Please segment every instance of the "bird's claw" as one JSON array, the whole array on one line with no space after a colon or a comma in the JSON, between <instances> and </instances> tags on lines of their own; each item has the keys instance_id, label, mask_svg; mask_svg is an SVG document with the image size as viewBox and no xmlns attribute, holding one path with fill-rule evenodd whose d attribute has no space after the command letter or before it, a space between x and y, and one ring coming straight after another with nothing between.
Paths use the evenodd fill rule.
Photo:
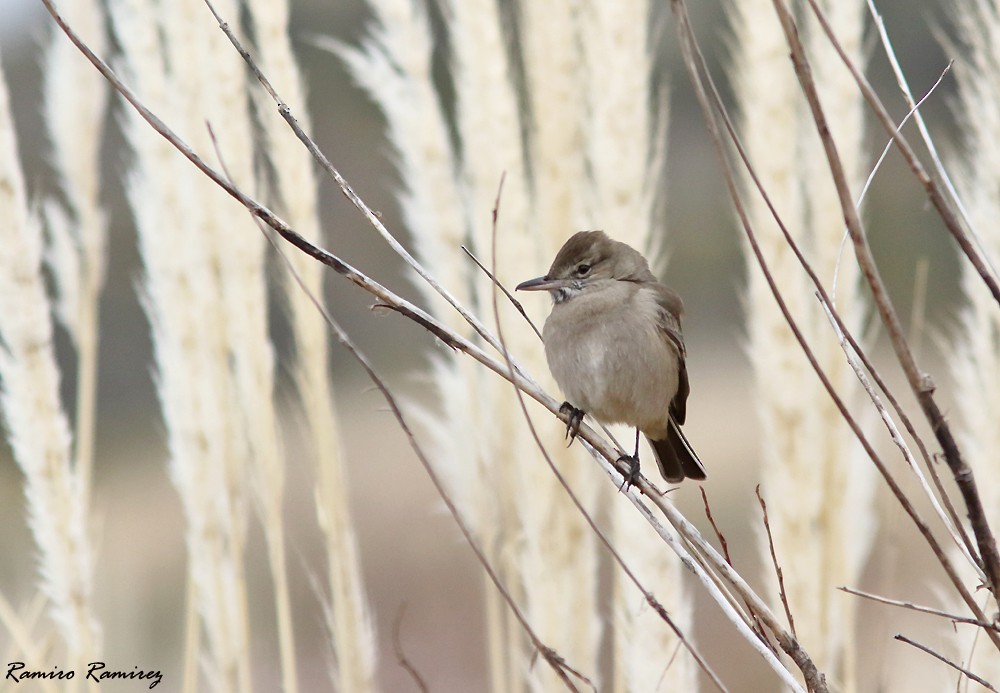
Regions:
<instances>
[{"instance_id":1,"label":"bird's claw","mask_svg":"<svg viewBox=\"0 0 1000 693\"><path fill-rule=\"evenodd\" d=\"M569 439L570 446L577 436L585 415L584 411L575 407L567 401L564 401L560 407L559 411L562 416L566 417L566 432L565 439Z\"/></svg>"},{"instance_id":2,"label":"bird's claw","mask_svg":"<svg viewBox=\"0 0 1000 693\"><path fill-rule=\"evenodd\" d=\"M627 492L634 484L638 478L640 470L640 462L637 455L631 456L627 455L623 455L616 460L619 463L627 462L629 466L628 473L625 475L622 486L619 488L619 492Z\"/></svg>"}]
</instances>

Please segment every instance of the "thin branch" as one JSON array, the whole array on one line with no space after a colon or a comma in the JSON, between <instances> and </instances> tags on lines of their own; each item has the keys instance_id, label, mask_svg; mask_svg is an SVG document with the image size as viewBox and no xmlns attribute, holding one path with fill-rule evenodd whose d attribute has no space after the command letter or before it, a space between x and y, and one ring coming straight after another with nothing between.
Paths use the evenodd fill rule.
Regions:
<instances>
[{"instance_id":1,"label":"thin branch","mask_svg":"<svg viewBox=\"0 0 1000 693\"><path fill-rule=\"evenodd\" d=\"M735 606L729 602L714 581L717 576L709 574L703 562L710 566L720 578L729 583L737 594L759 615L760 619L774 635L783 651L788 654L804 674L810 691L826 693L825 677L813 665L810 656L784 627L767 605L671 502L640 474L629 490L623 492L658 534L679 557L683 565L693 572L722 610L755 649L781 678L785 686L794 691L803 691L802 685L781 663L764 641L759 638L748 622L734 618L737 613ZM679 541L652 513L639 498L640 492L660 511L683 541ZM603 449L591 452L606 469L613 469ZM583 440L590 446L591 440L581 435ZM687 551L685 544L689 545L696 553Z\"/></svg>"},{"instance_id":2,"label":"thin branch","mask_svg":"<svg viewBox=\"0 0 1000 693\"><path fill-rule=\"evenodd\" d=\"M850 366L875 407L889 434L891 439L900 451L906 463L915 475L922 489L959 550L966 557L981 579L985 578L974 549L951 503L929 458L925 458L928 468L936 482L938 491L949 509L950 514L947 514L917 464L910 450L865 372L857 356L863 353L857 345L848 348L847 337L842 328L843 323L834 317L830 307L817 291L816 293L836 335L840 345ZM871 368L876 378L878 373Z\"/></svg>"},{"instance_id":3,"label":"thin branch","mask_svg":"<svg viewBox=\"0 0 1000 693\"><path fill-rule=\"evenodd\" d=\"M967 677L991 691L997 693L997 689L993 687L990 683L968 670L959 665L925 645L919 643L901 634L894 635L894 639L908 644L934 657L944 663L960 672Z\"/></svg>"},{"instance_id":4,"label":"thin branch","mask_svg":"<svg viewBox=\"0 0 1000 693\"><path fill-rule=\"evenodd\" d=\"M705 487L699 484L699 490L702 497L705 513L720 543L721 548L726 561L729 565L735 569L733 562L728 550L728 542L715 520L710 505ZM774 646L767 637L767 635L759 618L749 603L745 602L744 603L753 621L753 627L758 636L764 640L770 649L775 650Z\"/></svg>"},{"instance_id":5,"label":"thin branch","mask_svg":"<svg viewBox=\"0 0 1000 693\"><path fill-rule=\"evenodd\" d=\"M897 357L939 443L962 495L979 549L989 588L995 599L1000 600L1000 555L977 488L972 470L963 459L956 441L933 395L935 388L929 375L919 369L872 255L863 226L851 199L845 173L834 142L832 138L795 22L783 0L773 0L790 48L794 67L823 144L861 271L869 286ZM894 124L870 85L844 51L815 0L809 0L809 4L832 45L852 74L869 104L895 141L944 222L999 304L1000 288L985 267L935 183L925 172L903 136L895 131Z\"/></svg>"},{"instance_id":6,"label":"thin branch","mask_svg":"<svg viewBox=\"0 0 1000 693\"><path fill-rule=\"evenodd\" d=\"M941 83L953 65L953 61L950 61L933 85L916 104L912 104L910 109L897 126L895 132L899 133L913 115L919 116L918 110L933 93ZM882 164L890 152L894 141L890 138L884 147L881 154L874 165L859 194L855 206L859 211L862 203ZM835 300L837 293L840 266L844 248L850 237L849 233L845 230L840 244L831 287L831 293Z\"/></svg>"},{"instance_id":7,"label":"thin branch","mask_svg":"<svg viewBox=\"0 0 1000 693\"><path fill-rule=\"evenodd\" d=\"M769 521L766 504L760 490L759 483L755 488L755 492L760 506L771 559L778 583L779 595L782 604L792 633L797 637L793 616L787 599L787 595L784 583L783 572L776 555L775 547Z\"/></svg>"},{"instance_id":8,"label":"thin branch","mask_svg":"<svg viewBox=\"0 0 1000 693\"><path fill-rule=\"evenodd\" d=\"M994 277L998 276L997 271L978 234L948 172L945 167L920 111L916 109L914 118L921 136L934 164L935 168L968 228L985 262L989 267ZM869 11L878 30L880 38L900 89L908 105L912 107L914 103L913 96L906 78L897 58L883 20L872 0L867 0Z\"/></svg>"},{"instance_id":9,"label":"thin branch","mask_svg":"<svg viewBox=\"0 0 1000 693\"><path fill-rule=\"evenodd\" d=\"M428 693L429 689L425 681L416 668L409 660L406 656L403 650L400 637L402 620L405 610L405 602L399 609L393 624L392 636L393 648L398 662L403 669L410 675L418 689L423 693Z\"/></svg>"},{"instance_id":10,"label":"thin branch","mask_svg":"<svg viewBox=\"0 0 1000 693\"><path fill-rule=\"evenodd\" d=\"M906 601L896 600L850 588L842 585L838 589L847 593L881 603L945 618L954 622L972 625L991 630L1000 631L1000 627L997 624L954 614Z\"/></svg>"},{"instance_id":11,"label":"thin branch","mask_svg":"<svg viewBox=\"0 0 1000 693\"><path fill-rule=\"evenodd\" d=\"M730 118L715 83L707 69L704 58L696 46L705 78L711 90L715 106L726 128L728 135L757 190L779 228L785 240L815 287L818 298L834 324L834 330L840 340L845 339L895 411L911 439L915 441L931 477L952 522L951 526L958 534L965 548L964 553L971 558L974 569L983 574L981 564L949 497L942 484L926 446L910 419L874 365L841 318L832 297L825 288L781 218L762 183ZM898 486L888 478L888 471L881 467L878 460L873 460L889 484L892 492L906 509L908 503ZM955 585L970 606L976 603L959 580ZM932 544L932 548L939 558L946 555ZM945 567L957 582L957 574ZM927 531L921 530L925 537L934 537ZM929 499L937 507L932 494ZM942 520L948 528L949 524L942 516Z\"/></svg>"},{"instance_id":12,"label":"thin branch","mask_svg":"<svg viewBox=\"0 0 1000 693\"><path fill-rule=\"evenodd\" d=\"M972 245L965 231L933 178L929 176L905 137L897 131L893 120L865 76L857 67L843 49L833 32L822 10L814 0L807 0L832 45L854 78L862 94L888 135L893 139L917 180L924 188L928 198L960 248L987 286L996 301L1000 304L1000 286ZM808 61L802 51L794 21L788 11L783 0L774 0L777 11L782 20L800 82L804 79L811 84L811 76ZM813 100L804 84L803 89L811 106ZM825 139L830 138L827 130Z\"/></svg>"},{"instance_id":13,"label":"thin branch","mask_svg":"<svg viewBox=\"0 0 1000 693\"><path fill-rule=\"evenodd\" d=\"M496 277L493 272L486 268L478 258L463 244L461 249L487 276L492 281L493 285L501 290L510 302L525 320L540 340L543 340L542 333L527 314L522 305L513 295ZM498 337L503 346L503 341L499 334L499 326L498 328ZM496 215L496 209L493 214Z\"/></svg>"},{"instance_id":14,"label":"thin branch","mask_svg":"<svg viewBox=\"0 0 1000 693\"><path fill-rule=\"evenodd\" d=\"M712 513L706 492L703 486L699 486L699 488L702 498L706 516L710 523L720 543L721 548L726 561L730 566L734 566L728 550L728 543L725 537L716 523Z\"/></svg>"},{"instance_id":15,"label":"thin branch","mask_svg":"<svg viewBox=\"0 0 1000 693\"><path fill-rule=\"evenodd\" d=\"M900 121L894 131L895 135L899 133L912 116L919 114L919 110L925 102L937 89L953 66L954 60L949 62L933 84L917 103L912 104L908 112ZM854 205L859 209L879 169L891 150L894 140L890 138L869 175ZM848 236L845 232L844 239L847 240ZM836 288L836 279L832 285Z\"/></svg>"}]
</instances>

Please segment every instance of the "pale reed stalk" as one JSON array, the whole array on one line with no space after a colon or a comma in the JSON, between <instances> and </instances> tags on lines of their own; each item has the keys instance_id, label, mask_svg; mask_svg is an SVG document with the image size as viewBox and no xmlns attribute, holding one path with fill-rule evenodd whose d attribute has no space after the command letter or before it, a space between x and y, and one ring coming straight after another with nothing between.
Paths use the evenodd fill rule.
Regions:
<instances>
[{"instance_id":1,"label":"pale reed stalk","mask_svg":"<svg viewBox=\"0 0 1000 693\"><path fill-rule=\"evenodd\" d=\"M517 268L547 262L529 233L529 200L518 103L513 82L513 67L508 56L497 3L487 0L450 0L443 4L452 46L452 73L456 102L456 123L460 144L462 194L472 248L485 258L492 244L490 215L501 175L506 173L496 263L500 280L509 285L517 282ZM525 538L517 500L526 460L536 461L536 453L520 415L520 411L508 385L480 371L458 386L469 389L478 402L476 409L461 419L477 433L476 474L468 490L478 506L473 521L492 560L517 601L523 605L528 588L521 575L518 549ZM521 692L532 675L547 676L529 668L525 637L494 591L487 585L487 606L491 685L494 692ZM480 315L490 315L493 287L484 278L474 278L473 299ZM507 321L508 346L513 353L525 354L523 330L509 329L515 322ZM545 372L537 358L524 364L535 373ZM513 314L503 306L500 313L506 318ZM539 627L539 636L544 640L548 631ZM530 610L527 617L538 628Z\"/></svg>"},{"instance_id":2,"label":"pale reed stalk","mask_svg":"<svg viewBox=\"0 0 1000 693\"><path fill-rule=\"evenodd\" d=\"M316 44L341 56L354 78L376 102L387 120L387 135L395 153L400 180L400 210L412 241L414 257L465 306L473 303L470 286L472 264L459 249L469 242L457 161L449 137L447 120L432 78L433 37L426 12L419 3L408 0L382 0L370 3L374 19L360 49L319 38ZM468 384L478 379L474 365L449 353L435 353L432 362L432 379L441 394L443 415L427 414L425 403L408 409L434 439L436 455L455 491L455 502L471 517L482 507L476 494L481 488L476 479L481 475L476 464L476 432L469 426L456 427L446 424L470 416L480 405ZM427 282L416 282L434 315L460 334L469 337L473 329Z\"/></svg>"},{"instance_id":3,"label":"pale reed stalk","mask_svg":"<svg viewBox=\"0 0 1000 693\"><path fill-rule=\"evenodd\" d=\"M520 32L523 59L531 189L531 215L528 227L505 226L499 245L505 247L514 233L530 242L535 255L544 258L535 271L525 273L523 261L497 259L498 270L519 270L521 275L507 275L512 283L541 274L567 238L588 223L609 224L613 221L596 215L588 219L584 213L590 187L587 177L587 126L586 62L583 55L582 8L578 0L556 0L544 3L528 1L519 2ZM601 687L599 651L605 623L598 613L598 543L548 467L536 463L531 441L521 441L508 454L527 463L515 472L517 517L522 525L518 560L521 579L528 586L525 605L530 619L542 639L556 646L559 652ZM606 482L586 463L580 450L552 444L548 452L581 503L594 516L607 501ZM543 352L533 333L518 322L507 322L506 337L510 350L524 358L533 372L543 376L542 385L550 391L558 391L542 358ZM534 421L546 441L561 441L563 425L547 416L538 416ZM536 691L552 690L556 683L551 673L535 666L528 679ZM544 315L548 300L525 300L536 316ZM615 236L620 229L602 226ZM497 407L510 406L501 400Z\"/></svg>"},{"instance_id":4,"label":"pale reed stalk","mask_svg":"<svg viewBox=\"0 0 1000 693\"><path fill-rule=\"evenodd\" d=\"M253 274L260 271L253 231L231 244L232 218L242 218L242 212L203 181L189 178L186 163L135 119L129 119L127 133L137 161L128 192L136 219L144 268L145 307L150 320L157 368L157 385L167 431L171 476L178 490L187 524L187 544L196 605L206 634L205 675L215 690L226 691L250 689L249 638L244 563L247 504L247 459L267 446L248 432L247 426L261 425L245 399L270 399L270 390L246 394L264 376L235 352L265 347L248 343L262 340L260 316L242 315L253 301L264 301ZM150 102L206 153L212 152L204 124L207 115L223 136L220 142L240 180L250 180L249 162L240 158L249 141L242 72L234 57L212 49L212 41L220 41L198 0L183 0L167 7L142 0L114 0L111 13L128 68ZM239 258L220 257L228 252L238 252ZM233 265L236 261L250 264L246 270Z\"/></svg>"},{"instance_id":5,"label":"pale reed stalk","mask_svg":"<svg viewBox=\"0 0 1000 693\"><path fill-rule=\"evenodd\" d=\"M0 206L6 217L0 233L0 405L14 458L23 472L28 521L37 549L41 591L45 594L56 630L65 647L70 669L101 655L101 635L93 604L93 561L82 481L72 467L72 438L59 393L60 372L54 355L51 308L42 271L43 238L39 221L31 214L21 171L5 79L0 71Z\"/></svg>"},{"instance_id":6,"label":"pale reed stalk","mask_svg":"<svg viewBox=\"0 0 1000 693\"><path fill-rule=\"evenodd\" d=\"M212 240L223 293L220 318L225 319L227 356L232 368L232 384L239 406L234 434L247 443L253 486L266 542L274 595L282 688L287 693L296 693L299 688L295 657L295 646L285 554L285 525L283 517L283 502L285 486L284 463L279 437L279 424L274 404L274 355L268 331L268 302L265 261L267 244L261 234L252 233L234 243L228 228L233 219L247 219L239 205L227 200L210 208L214 212ZM215 124L214 132L228 172L240 186L248 189L255 176L251 146L254 136L249 115L244 64L223 35L202 14L197 17L203 32L199 39L205 43L215 72L203 106L211 122ZM222 0L215 5L225 16L238 17L238 2ZM191 8L203 13L203 4L195 1ZM244 625L249 635L248 616L244 613Z\"/></svg>"},{"instance_id":7,"label":"pale reed stalk","mask_svg":"<svg viewBox=\"0 0 1000 693\"><path fill-rule=\"evenodd\" d=\"M106 257L106 225L99 199L100 165L100 146L107 107L109 91L103 79L60 32L55 32L46 50L43 114L52 148L53 167L65 196L70 219L55 202L45 206L51 244L48 258L57 290L57 314L73 340L77 358L75 439L74 458L86 509L92 474L96 412L99 297L104 282ZM65 17L98 53L103 53L107 43L101 3L96 0L78 0L65 7Z\"/></svg>"},{"instance_id":8,"label":"pale reed stalk","mask_svg":"<svg viewBox=\"0 0 1000 693\"><path fill-rule=\"evenodd\" d=\"M655 216L657 197L662 195L663 169L665 151L666 103L653 91L651 25L655 25L653 4L645 0L625 0L611 4L593 0L582 6L580 44L583 50L583 85L586 117L583 134L588 163L588 185L584 201L587 226L606 229L612 236L642 250L655 260L660 254L665 238L662 221ZM697 667L686 651L678 651L679 641L620 574L615 571L612 610L614 645L614 691L697 690ZM642 521L628 502L613 502L614 542L647 587L668 584L668 588L654 591L681 630L690 633L693 598L680 563L661 549L657 535L641 528ZM640 459L652 460L651 450L643 443ZM630 441L632 432L622 429L618 440Z\"/></svg>"},{"instance_id":9,"label":"pale reed stalk","mask_svg":"<svg viewBox=\"0 0 1000 693\"><path fill-rule=\"evenodd\" d=\"M874 536L873 468L864 461L858 446L813 373L774 304L763 277L751 267L747 301L749 351L757 381L757 405L762 429L763 491L767 498L782 499L768 507L778 557L794 558L797 568L784 570L785 588L798 633L819 667L846 692L858 689L854 629L856 603L835 591L836 586L856 582ZM821 279L832 280L843 233L842 216L817 135L800 96L787 53L788 49L770 0L743 0L736 25L736 89L741 106L744 140L751 160L784 221L808 255ZM835 388L850 401L859 389L808 283L763 201L753 193L748 204L752 223L785 299ZM861 183L862 129L860 97L849 74L833 54L819 28L809 26L805 32L834 136L852 182ZM835 31L857 64L865 63L861 48L863 2L831 3L826 7ZM849 329L859 335L863 312L857 266L848 262L841 265L837 306ZM773 601L777 602L777 587L772 580Z\"/></svg>"},{"instance_id":10,"label":"pale reed stalk","mask_svg":"<svg viewBox=\"0 0 1000 693\"><path fill-rule=\"evenodd\" d=\"M301 399L318 478L315 502L326 551L328 587L332 604L327 608L334 664L333 681L337 690L364 692L376 690L376 645L371 610L365 592L355 531L351 520L347 478L328 364L328 331L321 314L289 274L285 273L283 288L290 315L296 353L293 369L296 388ZM267 155L276 174L274 186L280 209L302 236L317 243L321 237L312 160L269 101L261 108ZM289 41L287 3L270 0L252 0L249 4L261 68L281 87L282 93L304 128L310 130L305 104L305 92ZM301 253L286 254L299 278L317 300L322 301L323 267ZM283 538L275 535L272 542L272 573L284 576ZM293 660L294 654L290 633L283 639L282 659ZM287 608L287 594L279 599L279 618L290 621L290 616L280 617Z\"/></svg>"},{"instance_id":11,"label":"pale reed stalk","mask_svg":"<svg viewBox=\"0 0 1000 693\"><path fill-rule=\"evenodd\" d=\"M1000 170L1000 8L995 0L969 0L958 3L957 26L964 59L956 66L959 89L957 112L962 113L961 124L964 138L963 159L955 164L957 186L986 253L995 258L1000 256L1000 230L995 223L1000 215L1000 193L996 185L996 172ZM1000 448L1000 430L995 412L1000 411L1000 315L992 298L983 288L980 278L968 263L961 263L961 283L967 303L961 315L962 330L951 363L956 385L956 406L962 425L962 449L974 472L991 527L1000 526L1000 471L997 464L997 452ZM972 671L995 685L1000 684L1000 657L983 635L978 633L978 644L973 648L978 629L959 625L953 655Z\"/></svg>"}]
</instances>

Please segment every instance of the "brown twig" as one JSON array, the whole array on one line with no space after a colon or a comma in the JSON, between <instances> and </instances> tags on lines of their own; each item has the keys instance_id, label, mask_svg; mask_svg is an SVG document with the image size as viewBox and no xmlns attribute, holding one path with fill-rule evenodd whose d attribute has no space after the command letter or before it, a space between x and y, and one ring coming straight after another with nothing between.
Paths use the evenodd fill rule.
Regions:
<instances>
[{"instance_id":1,"label":"brown twig","mask_svg":"<svg viewBox=\"0 0 1000 693\"><path fill-rule=\"evenodd\" d=\"M734 566L728 550L728 544L725 537L717 525L713 516L704 486L699 486L699 490L702 498L706 516L710 523L720 543L721 548L726 561L730 566Z\"/></svg>"},{"instance_id":2,"label":"brown twig","mask_svg":"<svg viewBox=\"0 0 1000 693\"><path fill-rule=\"evenodd\" d=\"M404 602L400 607L394 620L392 634L393 649L398 663L411 677L418 688L422 693L428 693L429 689L426 683L415 666L409 660L406 656L403 650L400 637L401 629L401 625L406 606Z\"/></svg>"},{"instance_id":3,"label":"brown twig","mask_svg":"<svg viewBox=\"0 0 1000 693\"><path fill-rule=\"evenodd\" d=\"M850 588L845 586L836 588L844 592L881 603L928 614L942 617L957 623L962 623L1000 632L1000 626L994 623L949 613L944 611L906 601L896 600Z\"/></svg>"},{"instance_id":4,"label":"brown twig","mask_svg":"<svg viewBox=\"0 0 1000 693\"><path fill-rule=\"evenodd\" d=\"M716 522L711 509L707 494L703 485L698 486L701 495L706 516L715 533L718 540L727 564L735 569L733 562L728 550L728 543L723 533ZM752 605L744 600L744 604L753 621L753 628L760 638L775 652L775 647L770 641L764 629L759 617L754 610Z\"/></svg>"},{"instance_id":5,"label":"brown twig","mask_svg":"<svg viewBox=\"0 0 1000 693\"><path fill-rule=\"evenodd\" d=\"M981 277L996 301L1000 304L1000 286L977 252L935 180L927 173L913 149L902 133L896 130L894 121L864 75L845 52L834 34L824 13L814 0L808 1L821 27L857 84L860 91L886 132L895 142L915 177L924 189L929 200L962 251ZM790 43L794 61L799 50ZM779 10L779 16L790 16L785 8ZM804 65L808 71L808 61L799 53ZM779 1L784 7L783 0L775 0L777 9Z\"/></svg>"},{"instance_id":6,"label":"brown twig","mask_svg":"<svg viewBox=\"0 0 1000 693\"><path fill-rule=\"evenodd\" d=\"M1000 555L977 488L972 470L964 460L956 441L933 395L935 387L931 378L918 367L871 252L863 226L851 199L845 173L835 143L832 139L804 49L799 39L797 26L784 0L772 0L790 47L793 65L822 141L859 266L868 285L899 362L943 452L964 500L990 590L996 599L1000 600ZM1000 304L1000 288L986 269L935 183L925 172L904 138L895 131L893 122L866 80L844 51L815 0L809 0L810 6L831 43L854 77L863 94L906 158L914 174L925 188L928 197L970 261Z\"/></svg>"},{"instance_id":7,"label":"brown twig","mask_svg":"<svg viewBox=\"0 0 1000 693\"><path fill-rule=\"evenodd\" d=\"M770 555L777 579L778 583L779 593L780 600L783 606L789 625L791 632L797 637L794 620L788 600L783 577L783 572L776 555L775 547L769 521L766 504L761 493L759 483L755 488L755 493L762 511L763 522L767 538Z\"/></svg>"},{"instance_id":8,"label":"brown twig","mask_svg":"<svg viewBox=\"0 0 1000 693\"><path fill-rule=\"evenodd\" d=\"M480 260L463 244L461 249L487 276L492 281L493 285L501 290L513 306L525 320L541 341L543 338L541 332L527 314L522 305L500 281L495 277L494 273L484 266Z\"/></svg>"},{"instance_id":9,"label":"brown twig","mask_svg":"<svg viewBox=\"0 0 1000 693\"><path fill-rule=\"evenodd\" d=\"M901 634L894 635L894 639L910 645L934 657L944 663L960 672L967 677L991 691L997 693L997 689L993 687L990 683L968 670L964 668L927 646L919 643Z\"/></svg>"}]
</instances>

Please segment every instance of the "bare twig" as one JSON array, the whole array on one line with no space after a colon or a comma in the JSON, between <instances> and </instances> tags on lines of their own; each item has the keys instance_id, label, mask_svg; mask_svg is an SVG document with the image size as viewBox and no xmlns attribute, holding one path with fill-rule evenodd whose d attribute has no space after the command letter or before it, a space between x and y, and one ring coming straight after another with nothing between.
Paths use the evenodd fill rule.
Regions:
<instances>
[{"instance_id":1,"label":"bare twig","mask_svg":"<svg viewBox=\"0 0 1000 693\"><path fill-rule=\"evenodd\" d=\"M704 506L705 513L720 543L721 548L726 561L730 566L734 566L728 550L728 544L725 537L716 523L712 513L706 492L703 486L699 486Z\"/></svg>"},{"instance_id":2,"label":"bare twig","mask_svg":"<svg viewBox=\"0 0 1000 693\"><path fill-rule=\"evenodd\" d=\"M492 282L495 287L499 288L532 329L539 339L543 339L541 332L527 314L522 305L500 281L496 277L493 272L486 268L482 263L466 246L462 245L461 249L488 277ZM498 338L500 338L498 327ZM494 215L496 214L496 210L494 210Z\"/></svg>"},{"instance_id":3,"label":"bare twig","mask_svg":"<svg viewBox=\"0 0 1000 693\"><path fill-rule=\"evenodd\" d=\"M858 355L863 352L857 347L849 348L846 335L841 327L842 323L835 319L829 306L817 291L817 295L837 337L848 363L871 400L888 431L893 442L901 452L907 464L916 476L920 485L957 547L963 554L982 579L984 575L975 554L975 550L969 541L960 520L956 516L932 463L927 459L927 466L937 483L938 491L950 510L950 515L946 513L917 464L905 441L858 360ZM877 378L877 371L871 370Z\"/></svg>"},{"instance_id":4,"label":"bare twig","mask_svg":"<svg viewBox=\"0 0 1000 693\"><path fill-rule=\"evenodd\" d=\"M784 583L783 572L777 558L772 533L770 527L766 504L760 490L759 483L755 488L755 493L762 511L763 522L767 538L770 555L775 573L778 582L779 596L785 612L791 632L797 637L793 616L788 601Z\"/></svg>"},{"instance_id":5,"label":"bare twig","mask_svg":"<svg viewBox=\"0 0 1000 693\"><path fill-rule=\"evenodd\" d=\"M638 479L624 494L677 555L685 566L693 572L727 616L735 612L735 607L726 600L702 563L708 564L721 579L726 581L759 617L761 622L773 633L783 651L790 657L804 674L809 690L818 693L826 693L825 677L817 670L808 654L787 630L770 608L683 515L641 474ZM734 625L744 633L747 640L781 678L785 685L796 691L802 691L802 685L782 666L766 643L759 638L748 622L733 620ZM662 525L640 499L640 492L662 513L673 528L684 541L684 545ZM691 546L696 553L687 551L685 544ZM603 450L597 450L601 455L605 454ZM583 438L589 445L591 440Z\"/></svg>"},{"instance_id":6,"label":"bare twig","mask_svg":"<svg viewBox=\"0 0 1000 693\"><path fill-rule=\"evenodd\" d=\"M919 109L930 97L940 85L952 67L954 60L949 62L934 83L916 104L910 103L910 109L900 121L894 132L899 133L912 116L919 115ZM856 202L856 207L860 207L879 169L891 150L894 139L890 139L884 147L882 152L865 182ZM833 283L835 295L836 284L836 274ZM844 233L844 240L848 240L848 235Z\"/></svg>"},{"instance_id":7,"label":"bare twig","mask_svg":"<svg viewBox=\"0 0 1000 693\"><path fill-rule=\"evenodd\" d=\"M967 211L939 154L935 143L929 132L919 109L914 111L914 119L937 172L968 228L973 239L995 278L997 275L997 270L983 244ZM887 32L884 21L872 0L867 0L869 11L878 30L882 44L900 89L908 105L914 107L914 99L907 80L898 60Z\"/></svg>"},{"instance_id":8,"label":"bare twig","mask_svg":"<svg viewBox=\"0 0 1000 693\"><path fill-rule=\"evenodd\" d=\"M908 98L910 93L906 92L911 108L896 128L896 132L900 131L912 116L916 115L921 124L923 120L919 118L919 109L938 87L952 67L953 62L949 62L936 81L920 100L915 104ZM874 165L856 201L856 207L860 210L862 203L882 164L891 150L894 141L890 139L884 147L881 154ZM843 251L850 237L849 233L845 230L840 244L831 287L831 293L835 300L837 292L839 273Z\"/></svg>"},{"instance_id":9,"label":"bare twig","mask_svg":"<svg viewBox=\"0 0 1000 693\"><path fill-rule=\"evenodd\" d=\"M409 660L403 650L400 636L401 630L401 626L406 606L404 602L399 609L393 624L392 638L393 646L397 661L400 665L411 677L414 683L422 693L428 693L429 689L425 681L416 668Z\"/></svg>"},{"instance_id":10,"label":"bare twig","mask_svg":"<svg viewBox=\"0 0 1000 693\"><path fill-rule=\"evenodd\" d=\"M836 145L830 134L804 49L798 37L798 30L784 0L773 0L790 48L794 67L823 143L831 173L834 178L848 230L851 236L860 269L873 294L874 300L897 357L939 443L964 500L990 590L996 599L1000 599L1000 558L995 537L991 531L972 471L964 459L948 424L934 397L935 387L930 377L918 367L870 250L865 232L852 200ZM904 137L895 131L894 124L872 88L844 51L815 0L809 0L809 4L832 45L852 74L866 99L897 144L939 215L999 304L1000 287L984 265L936 184L926 173Z\"/></svg>"},{"instance_id":11,"label":"bare twig","mask_svg":"<svg viewBox=\"0 0 1000 693\"><path fill-rule=\"evenodd\" d=\"M1000 304L1000 286L972 245L961 223L956 217L936 182L926 171L905 137L897 131L893 120L865 76L857 67L843 49L833 32L822 10L814 0L807 0L821 27L839 56L854 78L863 96L889 136L893 139L917 180L924 188L928 198L960 248L987 286L996 301ZM785 28L797 74L802 81L804 77L811 82L809 63L801 49L795 24L783 0L775 0L775 6ZM813 101L804 85L807 100Z\"/></svg>"},{"instance_id":12,"label":"bare twig","mask_svg":"<svg viewBox=\"0 0 1000 693\"><path fill-rule=\"evenodd\" d=\"M927 646L919 643L901 634L894 635L894 639L908 644L934 657L944 663L960 672L967 677L991 691L997 692L997 689L993 687L990 683L968 670L964 668Z\"/></svg>"},{"instance_id":13,"label":"bare twig","mask_svg":"<svg viewBox=\"0 0 1000 693\"><path fill-rule=\"evenodd\" d=\"M881 603L899 607L923 613L939 616L958 623L963 623L977 626L981 628L1000 631L1000 627L997 624L954 614L906 601L896 600L847 587L842 586L837 588L847 593Z\"/></svg>"},{"instance_id":14,"label":"bare twig","mask_svg":"<svg viewBox=\"0 0 1000 693\"><path fill-rule=\"evenodd\" d=\"M713 515L705 488L700 485L699 490L702 497L705 513L720 543L721 548L727 564L735 569L733 562L728 550L728 543L724 535L718 526ZM770 649L775 650L774 645L770 642L757 614L749 603L745 602L744 603L753 621L753 627L758 636L764 640Z\"/></svg>"}]
</instances>

